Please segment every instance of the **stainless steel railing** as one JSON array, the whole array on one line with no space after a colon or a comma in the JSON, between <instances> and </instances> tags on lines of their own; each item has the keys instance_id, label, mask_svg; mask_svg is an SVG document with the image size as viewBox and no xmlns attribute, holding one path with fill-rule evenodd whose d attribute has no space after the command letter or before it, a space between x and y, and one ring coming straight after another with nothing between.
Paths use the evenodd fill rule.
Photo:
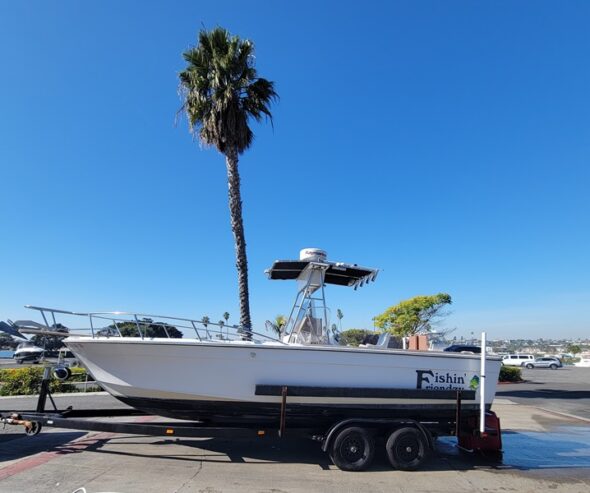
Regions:
<instances>
[{"instance_id":1,"label":"stainless steel railing","mask_svg":"<svg viewBox=\"0 0 590 493\"><path fill-rule=\"evenodd\" d=\"M238 325L229 324L223 321L215 322L187 318L127 312L76 312L44 307L26 305L26 308L39 312L45 325L33 323L42 330L55 332L67 329L67 333L71 335L87 335L93 337L137 337L142 339L163 338L176 339L193 333L198 341L217 341L248 340L256 337L280 343L285 344L274 336L242 328ZM80 317L88 319L88 327L77 327Z\"/></svg>"}]
</instances>

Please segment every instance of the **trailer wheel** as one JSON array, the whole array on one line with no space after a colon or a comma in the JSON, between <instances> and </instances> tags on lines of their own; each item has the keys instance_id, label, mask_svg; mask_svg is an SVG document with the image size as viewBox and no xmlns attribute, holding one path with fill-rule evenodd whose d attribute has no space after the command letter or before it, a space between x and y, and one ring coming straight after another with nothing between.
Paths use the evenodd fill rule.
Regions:
<instances>
[{"instance_id":1,"label":"trailer wheel","mask_svg":"<svg viewBox=\"0 0 590 493\"><path fill-rule=\"evenodd\" d=\"M42 428L42 424L40 422L32 421L31 423L31 427L25 427L25 434L28 436L35 436L39 434Z\"/></svg>"},{"instance_id":2,"label":"trailer wheel","mask_svg":"<svg viewBox=\"0 0 590 493\"><path fill-rule=\"evenodd\" d=\"M423 435L418 429L411 427L405 427L392 432L386 443L386 450L389 461L394 468L406 471L412 471L418 469L425 459L427 450L427 444Z\"/></svg>"},{"instance_id":3,"label":"trailer wheel","mask_svg":"<svg viewBox=\"0 0 590 493\"><path fill-rule=\"evenodd\" d=\"M375 444L373 436L366 429L359 427L348 427L339 432L334 440L331 451L330 457L334 464L342 470L349 471L359 471L367 469L372 462L375 451Z\"/></svg>"}]
</instances>

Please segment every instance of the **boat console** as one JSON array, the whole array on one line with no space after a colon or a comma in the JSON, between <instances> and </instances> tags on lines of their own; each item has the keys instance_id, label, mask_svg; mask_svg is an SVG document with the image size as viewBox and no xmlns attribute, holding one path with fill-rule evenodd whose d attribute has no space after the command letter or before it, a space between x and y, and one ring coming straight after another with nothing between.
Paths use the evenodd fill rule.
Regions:
<instances>
[{"instance_id":1,"label":"boat console","mask_svg":"<svg viewBox=\"0 0 590 493\"><path fill-rule=\"evenodd\" d=\"M287 343L314 344L338 344L336 333L329 329L329 311L325 302L325 285L330 284L358 288L375 281L379 270L346 263L328 261L326 251L315 248L307 248L300 251L300 260L276 260L271 267L265 271L270 280L296 280L298 284L298 292L285 327L285 335L283 341Z\"/></svg>"}]
</instances>

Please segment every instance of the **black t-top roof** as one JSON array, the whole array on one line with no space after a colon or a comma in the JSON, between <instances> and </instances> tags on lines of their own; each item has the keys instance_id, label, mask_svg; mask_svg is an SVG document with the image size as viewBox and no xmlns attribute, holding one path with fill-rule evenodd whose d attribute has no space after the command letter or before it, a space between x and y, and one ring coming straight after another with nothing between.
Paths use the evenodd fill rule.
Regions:
<instances>
[{"instance_id":1,"label":"black t-top roof","mask_svg":"<svg viewBox=\"0 0 590 493\"><path fill-rule=\"evenodd\" d=\"M326 262L316 262L305 260L278 260L273 263L271 268L265 271L270 280L293 280L298 278L301 273L310 263L314 263L328 266L325 272L324 282L327 284L358 287L370 281L374 281L379 270L369 268L361 267L355 264L350 264Z\"/></svg>"}]
</instances>

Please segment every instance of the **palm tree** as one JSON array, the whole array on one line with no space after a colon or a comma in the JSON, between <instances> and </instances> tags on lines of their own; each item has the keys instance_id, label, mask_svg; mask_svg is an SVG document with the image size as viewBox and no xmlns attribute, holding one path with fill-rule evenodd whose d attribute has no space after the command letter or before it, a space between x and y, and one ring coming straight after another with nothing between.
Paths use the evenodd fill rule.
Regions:
<instances>
[{"instance_id":1,"label":"palm tree","mask_svg":"<svg viewBox=\"0 0 590 493\"><path fill-rule=\"evenodd\" d=\"M226 326L229 319L230 315L227 311L223 313L223 317L225 321ZM229 329L227 329L227 334L229 338Z\"/></svg>"},{"instance_id":2,"label":"palm tree","mask_svg":"<svg viewBox=\"0 0 590 493\"><path fill-rule=\"evenodd\" d=\"M274 83L258 76L254 63L254 43L232 35L225 29L218 27L210 31L200 30L198 45L184 52L183 56L188 66L179 74L181 95L183 99L181 110L186 113L191 133L198 136L201 143L207 146L214 146L225 156L227 175L231 226L234 237L238 278L240 309L240 323L249 338L251 327L249 300L246 246L242 215L242 206L238 157L252 145L253 133L248 124L251 119L260 121L265 117L272 119L270 105L278 96L274 89Z\"/></svg>"},{"instance_id":3,"label":"palm tree","mask_svg":"<svg viewBox=\"0 0 590 493\"><path fill-rule=\"evenodd\" d=\"M210 322L210 318L206 315L202 317L201 322L205 328L206 332L209 338L208 325Z\"/></svg>"},{"instance_id":4,"label":"palm tree","mask_svg":"<svg viewBox=\"0 0 590 493\"><path fill-rule=\"evenodd\" d=\"M281 336L285 325L286 325L287 321L286 317L283 315L277 315L274 320L275 321L267 321L266 324L267 328L268 328L276 332L279 337Z\"/></svg>"},{"instance_id":5,"label":"palm tree","mask_svg":"<svg viewBox=\"0 0 590 493\"><path fill-rule=\"evenodd\" d=\"M342 330L342 323L341 321L343 317L343 314L341 310L339 309L337 309L336 315L339 320L339 327L341 332Z\"/></svg>"}]
</instances>

